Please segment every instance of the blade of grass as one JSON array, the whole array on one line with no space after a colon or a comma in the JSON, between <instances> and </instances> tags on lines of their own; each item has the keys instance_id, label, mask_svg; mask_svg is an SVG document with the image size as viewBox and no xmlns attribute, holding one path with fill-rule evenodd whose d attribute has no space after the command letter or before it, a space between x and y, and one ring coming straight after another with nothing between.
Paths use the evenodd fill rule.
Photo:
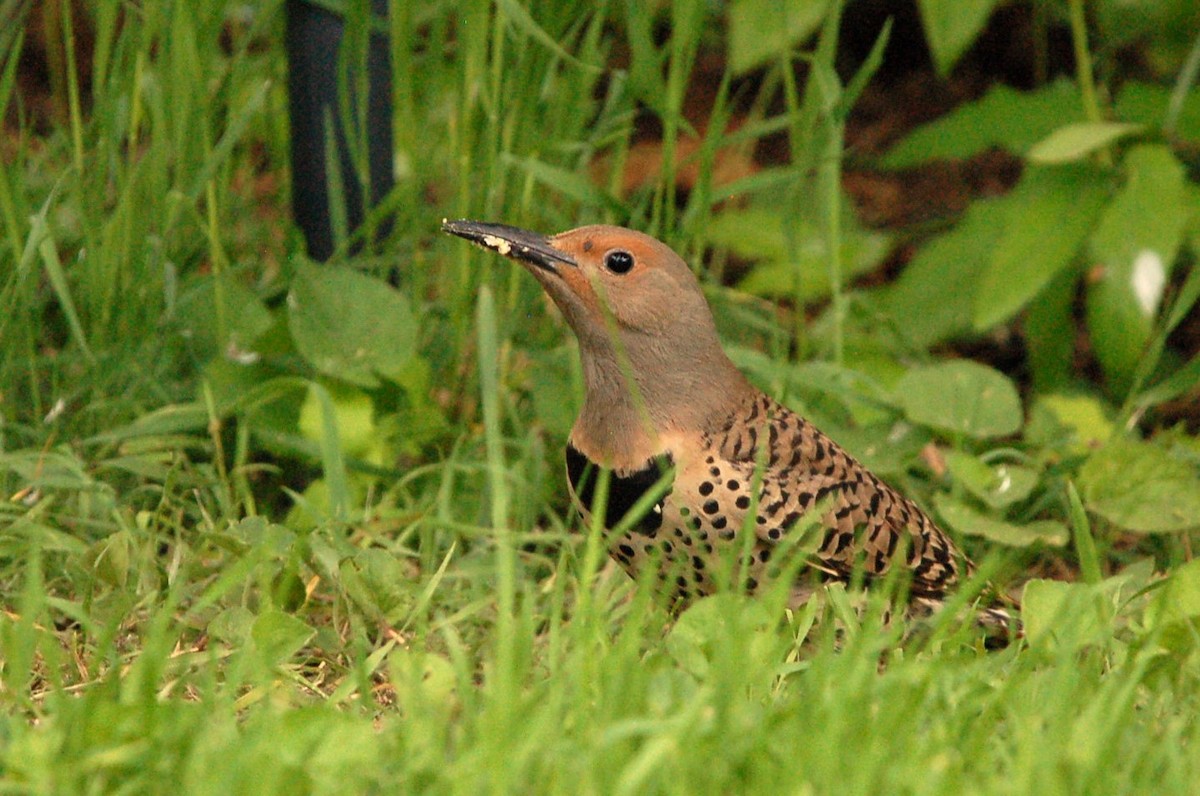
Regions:
<instances>
[{"instance_id":1,"label":"blade of grass","mask_svg":"<svg viewBox=\"0 0 1200 796\"><path fill-rule=\"evenodd\" d=\"M505 460L500 408L500 369L501 363L494 302L491 289L484 285L479 292L477 315L477 334L478 362L486 455L491 530L495 537L495 558L498 612L496 633L498 641L497 660L501 682L508 683L512 673L515 637L515 556L510 525L510 488Z\"/></svg>"},{"instance_id":2,"label":"blade of grass","mask_svg":"<svg viewBox=\"0 0 1200 796\"><path fill-rule=\"evenodd\" d=\"M48 211L56 198L57 185L39 213L32 218L26 247L36 246L47 275L70 329L72 337L88 361L95 366L96 359L89 345L73 299L66 275L59 257L56 243L51 234L47 220ZM58 181L61 186L67 175Z\"/></svg>"},{"instance_id":3,"label":"blade of grass","mask_svg":"<svg viewBox=\"0 0 1200 796\"><path fill-rule=\"evenodd\" d=\"M1079 561L1081 574L1084 582L1093 585L1100 583L1102 576L1097 549L1086 512L1073 481L1068 481L1067 490L1074 543Z\"/></svg>"}]
</instances>

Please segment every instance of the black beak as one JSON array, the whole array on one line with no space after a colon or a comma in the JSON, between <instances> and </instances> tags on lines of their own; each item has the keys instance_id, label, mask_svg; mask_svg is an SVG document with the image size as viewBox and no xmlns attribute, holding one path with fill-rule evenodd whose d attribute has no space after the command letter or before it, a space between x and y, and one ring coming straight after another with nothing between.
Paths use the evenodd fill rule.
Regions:
<instances>
[{"instance_id":1,"label":"black beak","mask_svg":"<svg viewBox=\"0 0 1200 796\"><path fill-rule=\"evenodd\" d=\"M559 264L577 267L576 261L569 255L555 248L546 236L508 225L465 220L444 220L442 226L443 231L460 237L510 258L530 263L556 274Z\"/></svg>"}]
</instances>

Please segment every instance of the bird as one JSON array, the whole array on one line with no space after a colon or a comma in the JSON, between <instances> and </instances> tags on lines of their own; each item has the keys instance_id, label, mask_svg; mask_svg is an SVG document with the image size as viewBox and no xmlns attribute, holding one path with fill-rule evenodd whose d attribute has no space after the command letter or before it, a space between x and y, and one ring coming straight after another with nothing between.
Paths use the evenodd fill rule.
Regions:
<instances>
[{"instance_id":1,"label":"bird","mask_svg":"<svg viewBox=\"0 0 1200 796\"><path fill-rule=\"evenodd\" d=\"M730 560L743 591L755 593L787 572L793 576L788 602L799 606L826 583L878 579L896 565L907 568L910 603L934 611L973 569L973 564L924 510L883 481L812 423L754 386L724 353L710 308L693 271L671 248L648 234L615 226L588 225L549 236L505 224L443 219L442 230L520 263L540 284L578 339L585 395L565 448L565 467L571 498L587 523L600 510L610 556L635 579L648 567L673 606L684 607L729 581ZM608 472L607 504L595 505L602 470ZM1006 625L1008 613L993 608L981 624Z\"/></svg>"}]
</instances>

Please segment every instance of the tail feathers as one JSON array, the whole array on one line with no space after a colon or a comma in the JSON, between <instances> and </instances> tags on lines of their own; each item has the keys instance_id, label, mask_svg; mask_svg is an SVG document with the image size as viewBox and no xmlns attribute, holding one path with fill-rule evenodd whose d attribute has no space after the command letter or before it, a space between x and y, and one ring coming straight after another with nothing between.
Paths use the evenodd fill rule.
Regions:
<instances>
[{"instance_id":1,"label":"tail feathers","mask_svg":"<svg viewBox=\"0 0 1200 796\"><path fill-rule=\"evenodd\" d=\"M984 647L989 650L1003 649L1024 636L1023 629L1015 611L1017 604L1011 600L993 597L997 602L1002 601L1009 603L1011 607L1002 607L994 604L969 606L959 615L960 621L973 623L982 637ZM945 609L944 599L932 596L914 596L908 601L902 610L896 611L894 605L883 612L882 619L885 625L891 625L893 621L901 621L906 627L904 638L923 635L930 627L930 618ZM825 606L815 614L815 624L823 624L822 616L832 619L839 629L841 620L834 614L827 614L828 605L825 593L828 585L820 589L801 592L793 591L794 601L791 606L795 611L812 599L820 599ZM849 595L849 606L860 621L864 618L867 599L865 589Z\"/></svg>"},{"instance_id":2,"label":"tail feathers","mask_svg":"<svg viewBox=\"0 0 1200 796\"><path fill-rule=\"evenodd\" d=\"M1002 649L1025 636L1019 619L1007 608L996 606L980 607L976 606L968 609L963 618L972 618L975 625L983 632L985 649ZM926 619L944 608L944 603L938 599L922 597L914 599L910 605L909 617L913 619Z\"/></svg>"}]
</instances>

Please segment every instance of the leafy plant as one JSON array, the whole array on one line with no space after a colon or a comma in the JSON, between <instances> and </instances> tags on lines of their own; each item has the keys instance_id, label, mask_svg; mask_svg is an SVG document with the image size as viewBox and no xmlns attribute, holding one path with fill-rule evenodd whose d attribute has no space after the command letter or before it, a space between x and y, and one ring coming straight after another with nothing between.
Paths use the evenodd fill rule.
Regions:
<instances>
[{"instance_id":1,"label":"leafy plant","mask_svg":"<svg viewBox=\"0 0 1200 796\"><path fill-rule=\"evenodd\" d=\"M830 792L1192 792L1197 779L1199 570L1189 557L1200 517L1196 436L1161 407L1195 393L1200 361L1181 345L1196 303L1194 145L1200 130L1185 24L1197 13L1188 1L1090 3L1085 54L1101 63L1092 116L1079 76L1025 92L997 87L900 142L878 162L899 170L1002 147L1026 162L1014 192L974 201L950 229L867 229L841 192L844 125L888 42L884 35L859 72L838 72L838 2L390 3L397 150L394 237L352 259L344 243L331 264L307 263L288 229L282 3L0 3L0 15L31 9L43 16L0 31L0 107L6 109L0 210L0 768L10 790L227 792L237 782L265 791ZM625 223L666 237L700 270L730 355L754 381L807 416L959 535L981 568L937 615L896 622L899 577L864 598L836 586L789 613L787 578L759 598L722 593L676 618L662 608L650 584L609 568L599 527L580 528L567 502L560 457L583 387L571 339L525 273L436 233L442 216L484 217L549 231L601 220ZM952 76L997 2L917 4L937 71ZM1023 643L986 653L970 605L989 583L1007 591L1033 573L1022 594ZM53 76L40 91L18 59L41 46ZM1069 4L1037 3L1033 30L1071 21ZM320 2L366 30L366 3ZM1126 46L1145 58L1135 81L1114 54ZM918 248L895 282L889 249ZM1095 357L1104 385L1067 359Z\"/></svg>"}]
</instances>

